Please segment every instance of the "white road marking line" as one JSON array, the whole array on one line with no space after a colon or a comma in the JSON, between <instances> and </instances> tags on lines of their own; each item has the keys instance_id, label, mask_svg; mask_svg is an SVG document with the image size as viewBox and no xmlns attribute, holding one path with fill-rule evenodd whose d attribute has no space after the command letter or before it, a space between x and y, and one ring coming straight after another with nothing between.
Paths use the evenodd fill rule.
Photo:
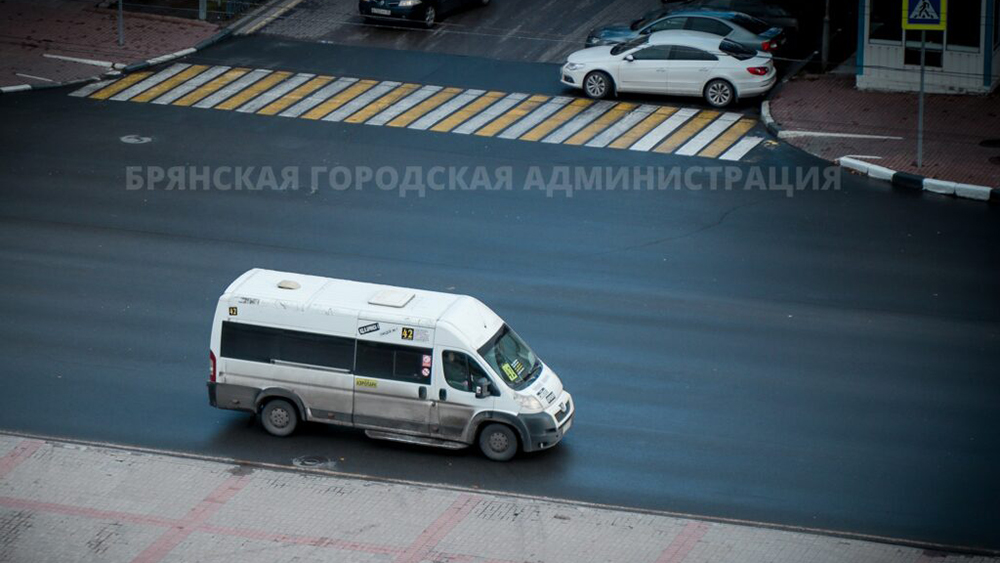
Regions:
<instances>
[{"instance_id":1,"label":"white road marking line","mask_svg":"<svg viewBox=\"0 0 1000 563\"><path fill-rule=\"evenodd\" d=\"M409 126L410 129L425 130L432 126L447 116L475 100L480 96L485 93L485 90L476 90L474 89L465 91L438 108L422 117Z\"/></svg>"},{"instance_id":2,"label":"white road marking line","mask_svg":"<svg viewBox=\"0 0 1000 563\"><path fill-rule=\"evenodd\" d=\"M746 154L763 140L763 137L749 136L743 138L719 157L720 160L737 161L743 158Z\"/></svg>"},{"instance_id":3,"label":"white road marking line","mask_svg":"<svg viewBox=\"0 0 1000 563\"><path fill-rule=\"evenodd\" d=\"M15 75L30 79L32 79L47 82L54 82L54 80L48 78L17 72Z\"/></svg>"},{"instance_id":4,"label":"white road marking line","mask_svg":"<svg viewBox=\"0 0 1000 563\"><path fill-rule=\"evenodd\" d=\"M228 71L232 67L226 66L217 66L205 70L196 76L160 96L150 103L162 105L169 104L200 87L211 80Z\"/></svg>"},{"instance_id":5,"label":"white road marking line","mask_svg":"<svg viewBox=\"0 0 1000 563\"><path fill-rule=\"evenodd\" d=\"M588 142L584 146L602 148L608 145L635 125L659 109L659 106L651 105L643 105L633 110Z\"/></svg>"},{"instance_id":6,"label":"white road marking line","mask_svg":"<svg viewBox=\"0 0 1000 563\"><path fill-rule=\"evenodd\" d=\"M557 129L542 140L543 143L561 143L568 139L568 138L615 106L618 102L608 101L602 101L596 103L574 118Z\"/></svg>"},{"instance_id":7,"label":"white road marking line","mask_svg":"<svg viewBox=\"0 0 1000 563\"><path fill-rule=\"evenodd\" d=\"M515 139L526 133L532 128L572 101L572 97L559 96L552 99L539 107L509 127L501 134L497 137L505 139Z\"/></svg>"},{"instance_id":8,"label":"white road marking line","mask_svg":"<svg viewBox=\"0 0 1000 563\"><path fill-rule=\"evenodd\" d=\"M381 126L428 98L442 89L442 86L423 86L401 100L390 106L381 112L367 120L364 124Z\"/></svg>"},{"instance_id":9,"label":"white road marking line","mask_svg":"<svg viewBox=\"0 0 1000 563\"><path fill-rule=\"evenodd\" d=\"M273 72L269 70L258 69L247 73L236 80L198 102L193 106L197 108L208 109L220 103L236 94L245 88L250 86Z\"/></svg>"},{"instance_id":10,"label":"white road marking line","mask_svg":"<svg viewBox=\"0 0 1000 563\"><path fill-rule=\"evenodd\" d=\"M191 65L179 63L171 66L149 77L111 97L110 100L117 101L126 101L146 90L174 76Z\"/></svg>"},{"instance_id":11,"label":"white road marking line","mask_svg":"<svg viewBox=\"0 0 1000 563\"><path fill-rule=\"evenodd\" d=\"M698 153L719 135L723 133L728 127L740 119L743 115L733 112L729 112L720 116L674 152L677 155L692 156Z\"/></svg>"},{"instance_id":12,"label":"white road marking line","mask_svg":"<svg viewBox=\"0 0 1000 563\"><path fill-rule=\"evenodd\" d=\"M491 121L505 112L516 104L528 97L528 94L518 93L512 93L494 103L478 114L458 127L452 130L453 133L462 134L470 134L477 130L487 123Z\"/></svg>"},{"instance_id":13,"label":"white road marking line","mask_svg":"<svg viewBox=\"0 0 1000 563\"><path fill-rule=\"evenodd\" d=\"M116 68L121 68L125 65L108 61L82 58L45 53L41 56L48 58L96 66L98 66L109 69Z\"/></svg>"},{"instance_id":14,"label":"white road marking line","mask_svg":"<svg viewBox=\"0 0 1000 563\"><path fill-rule=\"evenodd\" d=\"M237 109L238 112L247 113L253 113L257 111L277 99L314 77L314 74L303 73L305 74L297 74L289 78L251 100Z\"/></svg>"},{"instance_id":15,"label":"white road marking line","mask_svg":"<svg viewBox=\"0 0 1000 563\"><path fill-rule=\"evenodd\" d=\"M640 139L630 147L630 150L643 151L647 151L654 147L657 143L671 133L691 117L697 114L699 110L688 108L684 108L676 112Z\"/></svg>"},{"instance_id":16,"label":"white road marking line","mask_svg":"<svg viewBox=\"0 0 1000 563\"><path fill-rule=\"evenodd\" d=\"M324 121L328 121L339 122L360 110L369 104L395 88L401 84L401 82L383 81L368 90L323 118Z\"/></svg>"},{"instance_id":17,"label":"white road marking line","mask_svg":"<svg viewBox=\"0 0 1000 563\"><path fill-rule=\"evenodd\" d=\"M86 97L114 82L117 79L111 79L92 83L85 86L69 94L71 97Z\"/></svg>"},{"instance_id":18,"label":"white road marking line","mask_svg":"<svg viewBox=\"0 0 1000 563\"><path fill-rule=\"evenodd\" d=\"M340 78L322 88L283 111L279 115L283 117L298 117L309 110L356 82L359 79L353 78Z\"/></svg>"}]
</instances>

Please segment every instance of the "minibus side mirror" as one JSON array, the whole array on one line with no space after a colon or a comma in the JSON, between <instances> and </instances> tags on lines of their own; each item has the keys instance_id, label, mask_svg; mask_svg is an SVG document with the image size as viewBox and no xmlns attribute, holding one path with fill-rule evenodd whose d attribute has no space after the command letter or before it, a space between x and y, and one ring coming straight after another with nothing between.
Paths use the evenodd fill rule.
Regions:
<instances>
[{"instance_id":1,"label":"minibus side mirror","mask_svg":"<svg viewBox=\"0 0 1000 563\"><path fill-rule=\"evenodd\" d=\"M492 385L486 377L481 377L474 382L474 389L476 398L481 399L491 395L492 393Z\"/></svg>"}]
</instances>

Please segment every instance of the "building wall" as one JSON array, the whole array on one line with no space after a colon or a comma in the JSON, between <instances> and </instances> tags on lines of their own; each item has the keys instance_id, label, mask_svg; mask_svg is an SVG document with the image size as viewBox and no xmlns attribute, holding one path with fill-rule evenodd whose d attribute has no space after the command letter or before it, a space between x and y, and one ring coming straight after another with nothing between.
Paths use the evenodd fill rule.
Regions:
<instances>
[{"instance_id":1,"label":"building wall","mask_svg":"<svg viewBox=\"0 0 1000 563\"><path fill-rule=\"evenodd\" d=\"M944 45L941 67L925 67L925 88L927 92L940 93L985 93L996 87L1000 78L1000 51L994 48L992 23L993 3L1000 0L981 0L983 19L980 35L980 47L978 51ZM904 65L904 48L903 41L894 42L869 39L871 0L862 0L863 17L859 17L859 45L857 87L863 89L898 91L915 91L919 89L919 65ZM992 67L992 76L984 78L987 67Z\"/></svg>"}]
</instances>

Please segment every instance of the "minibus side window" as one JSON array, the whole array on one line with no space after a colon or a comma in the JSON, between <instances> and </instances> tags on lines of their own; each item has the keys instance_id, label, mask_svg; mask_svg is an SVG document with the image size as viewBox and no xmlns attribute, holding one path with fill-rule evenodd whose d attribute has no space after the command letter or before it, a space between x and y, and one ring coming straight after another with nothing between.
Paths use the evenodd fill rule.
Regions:
<instances>
[{"instance_id":1,"label":"minibus side window","mask_svg":"<svg viewBox=\"0 0 1000 563\"><path fill-rule=\"evenodd\" d=\"M357 340L357 361L355 373L362 376L421 384L428 384L430 380L430 356L432 351L428 349ZM424 376L424 369L428 371ZM425 366L425 356L427 361Z\"/></svg>"},{"instance_id":2,"label":"minibus side window","mask_svg":"<svg viewBox=\"0 0 1000 563\"><path fill-rule=\"evenodd\" d=\"M453 388L461 391L472 392L474 388L474 382L481 378L490 379L487 375L477 363L467 355L461 352L447 350L442 353L443 362L442 366L447 383Z\"/></svg>"},{"instance_id":3,"label":"minibus side window","mask_svg":"<svg viewBox=\"0 0 1000 563\"><path fill-rule=\"evenodd\" d=\"M341 337L224 321L222 329L221 356L228 358L266 363L278 360L300 364L349 370L353 369L354 353L354 338Z\"/></svg>"}]
</instances>

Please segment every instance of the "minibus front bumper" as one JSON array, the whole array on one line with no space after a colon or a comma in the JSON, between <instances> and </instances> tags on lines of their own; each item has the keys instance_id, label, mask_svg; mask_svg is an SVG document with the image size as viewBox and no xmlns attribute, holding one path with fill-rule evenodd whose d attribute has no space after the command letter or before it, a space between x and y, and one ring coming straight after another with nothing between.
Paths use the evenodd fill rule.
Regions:
<instances>
[{"instance_id":1,"label":"minibus front bumper","mask_svg":"<svg viewBox=\"0 0 1000 563\"><path fill-rule=\"evenodd\" d=\"M572 426L575 415L575 405L569 393L565 393L563 398L551 412L543 412L535 414L524 414L517 416L523 423L526 436L522 449L527 452L551 448L560 442Z\"/></svg>"}]
</instances>

